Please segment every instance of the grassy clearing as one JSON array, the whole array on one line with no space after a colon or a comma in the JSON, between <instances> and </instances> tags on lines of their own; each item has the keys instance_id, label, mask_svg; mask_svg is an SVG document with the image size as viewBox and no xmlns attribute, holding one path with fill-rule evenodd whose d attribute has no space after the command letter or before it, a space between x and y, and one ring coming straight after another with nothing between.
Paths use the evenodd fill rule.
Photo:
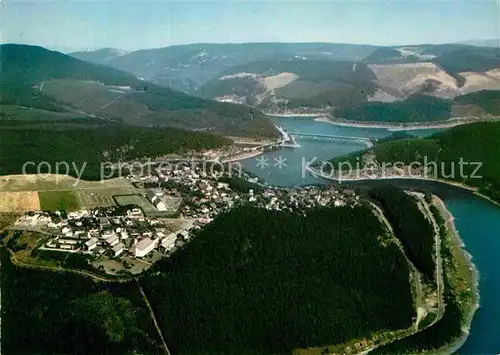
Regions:
<instances>
[{"instance_id":1,"label":"grassy clearing","mask_svg":"<svg viewBox=\"0 0 500 355\"><path fill-rule=\"evenodd\" d=\"M76 195L73 191L69 190L64 190L60 191L44 191L38 193L40 201L40 209L44 211L55 211L59 210L70 211L74 211L79 209L79 204L78 204Z\"/></svg>"},{"instance_id":2,"label":"grassy clearing","mask_svg":"<svg viewBox=\"0 0 500 355\"><path fill-rule=\"evenodd\" d=\"M115 199L117 203L121 206L132 205L136 205L140 207L146 214L158 212L158 210L144 197L140 195L127 195L125 196L115 196Z\"/></svg>"}]
</instances>

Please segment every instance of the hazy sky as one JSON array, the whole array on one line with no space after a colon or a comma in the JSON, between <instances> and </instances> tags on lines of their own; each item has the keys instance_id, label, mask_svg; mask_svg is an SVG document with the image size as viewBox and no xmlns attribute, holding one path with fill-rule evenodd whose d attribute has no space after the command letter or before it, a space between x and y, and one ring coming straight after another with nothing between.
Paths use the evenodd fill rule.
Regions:
<instances>
[{"instance_id":1,"label":"hazy sky","mask_svg":"<svg viewBox=\"0 0 500 355\"><path fill-rule=\"evenodd\" d=\"M326 42L361 43L381 45L454 42L472 39L489 39L498 37L499 11L495 0L482 1L468 0L442 1L385 0L345 1L256 1L246 0L206 1L99 1L27 1L1 0L0 25L1 43L9 42L35 44L62 50L85 49L105 47L128 49L152 48L176 44L203 42L266 42L270 41L303 42L319 41Z\"/></svg>"}]
</instances>

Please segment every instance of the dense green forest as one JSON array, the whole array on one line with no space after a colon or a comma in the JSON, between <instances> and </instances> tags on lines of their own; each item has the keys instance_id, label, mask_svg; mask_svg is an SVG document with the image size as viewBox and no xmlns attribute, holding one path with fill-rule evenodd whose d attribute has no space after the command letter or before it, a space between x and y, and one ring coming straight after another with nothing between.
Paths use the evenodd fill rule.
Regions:
<instances>
[{"instance_id":1,"label":"dense green forest","mask_svg":"<svg viewBox=\"0 0 500 355\"><path fill-rule=\"evenodd\" d=\"M466 47L451 51L443 54L438 57L433 59L433 61L449 73L453 75L463 72L483 72L500 67L500 56L497 48L488 48Z\"/></svg>"},{"instance_id":2,"label":"dense green forest","mask_svg":"<svg viewBox=\"0 0 500 355\"><path fill-rule=\"evenodd\" d=\"M379 240L388 237L380 222L367 206L313 209L306 216L289 212L271 211L242 206L218 216L216 220L207 226L184 248L155 265L141 281L152 304L169 347L173 354L274 354L289 353L292 349L341 343L354 338L369 336L374 331L406 328L410 326L414 312L409 282L409 269L403 256L395 244L389 242L384 248Z\"/></svg>"},{"instance_id":3,"label":"dense green forest","mask_svg":"<svg viewBox=\"0 0 500 355\"><path fill-rule=\"evenodd\" d=\"M38 173L35 163L48 162L54 174L57 162L67 162L70 166L69 174L76 175L74 163L79 171L85 165L83 177L87 179L100 179L101 163L106 162L126 161L131 159L152 158L171 153L179 153L220 147L231 143L230 140L209 133L195 132L171 128L144 128L116 125L98 125L92 126L90 121L82 121L80 126L76 125L68 127L64 125L52 124L34 126L19 124L15 121L2 123L0 131L0 174L10 174L21 173L24 162L34 162L25 171L29 173ZM46 163L41 172L48 172Z\"/></svg>"},{"instance_id":4,"label":"dense green forest","mask_svg":"<svg viewBox=\"0 0 500 355\"><path fill-rule=\"evenodd\" d=\"M440 213L434 205L431 205L431 210L436 220L440 226L440 234L442 242L441 247L441 253L443 260L443 269L445 312L442 318L432 326L412 336L381 347L374 350L372 354L406 354L425 351L430 351L438 349L453 342L462 335L462 324L468 315L464 311L464 307L470 306L462 303L465 299L460 300L456 289L454 289L450 277L454 272L454 264L452 251L445 222Z\"/></svg>"},{"instance_id":5,"label":"dense green forest","mask_svg":"<svg viewBox=\"0 0 500 355\"><path fill-rule=\"evenodd\" d=\"M311 108L324 108L336 106L352 106L363 105L367 100L367 96L368 92L366 88L347 85L340 83L330 82L320 86L321 87L314 86L310 89L318 92L313 95L305 95L301 97L295 93L292 97L288 97L287 109L306 107ZM294 91L301 92L307 91L309 86L313 86L308 83L298 83L294 82L290 87L286 87L276 90L289 93ZM299 89L297 89L301 86L305 87Z\"/></svg>"},{"instance_id":6,"label":"dense green forest","mask_svg":"<svg viewBox=\"0 0 500 355\"><path fill-rule=\"evenodd\" d=\"M256 193L260 193L264 192L265 188L261 185L254 183L250 182L246 179L241 177L235 176L223 176L218 179L218 181L228 183L231 190L236 191L243 193L247 193L252 190Z\"/></svg>"},{"instance_id":7,"label":"dense green forest","mask_svg":"<svg viewBox=\"0 0 500 355\"><path fill-rule=\"evenodd\" d=\"M365 62L370 63L377 63L381 62L384 63L392 58L397 58L401 57L401 52L398 50L393 48L387 47L381 47L383 48L378 48L375 50L364 59Z\"/></svg>"},{"instance_id":8,"label":"dense green forest","mask_svg":"<svg viewBox=\"0 0 500 355\"><path fill-rule=\"evenodd\" d=\"M484 90L459 96L454 99L457 104L466 105L476 105L480 107L490 114L496 116L500 116L500 91Z\"/></svg>"},{"instance_id":9,"label":"dense green forest","mask_svg":"<svg viewBox=\"0 0 500 355\"><path fill-rule=\"evenodd\" d=\"M444 274L444 284L445 288L444 293L446 308L443 318L430 327L414 335L381 347L374 350L372 354L386 355L387 354L407 354L437 349L457 339L462 333L461 327L462 313L458 300L450 288L448 277Z\"/></svg>"},{"instance_id":10,"label":"dense green forest","mask_svg":"<svg viewBox=\"0 0 500 355\"><path fill-rule=\"evenodd\" d=\"M423 96L414 96L402 101L398 101L390 103L378 102L368 102L353 106L350 105L337 107L334 112L335 116L354 121L392 122L420 122L437 121L449 119L452 113L452 102L434 97L422 95Z\"/></svg>"},{"instance_id":11,"label":"dense green forest","mask_svg":"<svg viewBox=\"0 0 500 355\"><path fill-rule=\"evenodd\" d=\"M135 354L161 354L160 340L136 282L126 283L97 283L86 277L67 272L54 272L16 267L11 262L7 249L0 246L1 268L2 328L2 338L1 349L4 354Z\"/></svg>"},{"instance_id":12,"label":"dense green forest","mask_svg":"<svg viewBox=\"0 0 500 355\"><path fill-rule=\"evenodd\" d=\"M435 280L435 265L434 230L429 222L419 210L416 199L398 188L388 186L370 190L369 196L375 200L382 206L384 213L391 224L394 230L396 236L401 242L410 261L430 280Z\"/></svg>"}]
</instances>

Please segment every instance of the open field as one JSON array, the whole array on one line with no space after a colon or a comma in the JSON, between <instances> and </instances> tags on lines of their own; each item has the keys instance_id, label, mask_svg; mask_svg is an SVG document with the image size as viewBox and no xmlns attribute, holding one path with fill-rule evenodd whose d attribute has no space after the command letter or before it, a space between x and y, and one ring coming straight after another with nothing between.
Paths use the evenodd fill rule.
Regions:
<instances>
[{"instance_id":1,"label":"open field","mask_svg":"<svg viewBox=\"0 0 500 355\"><path fill-rule=\"evenodd\" d=\"M181 205L182 201L182 198L178 197L175 197L165 196L160 199L165 203L167 210L167 212L172 213L176 213Z\"/></svg>"},{"instance_id":2,"label":"open field","mask_svg":"<svg viewBox=\"0 0 500 355\"><path fill-rule=\"evenodd\" d=\"M140 195L122 195L124 196L115 195L114 198L116 200L117 204L121 206L132 205L136 205L140 207L144 212L144 213L149 214L158 212L158 211L149 201L149 200L144 197Z\"/></svg>"},{"instance_id":3,"label":"open field","mask_svg":"<svg viewBox=\"0 0 500 355\"><path fill-rule=\"evenodd\" d=\"M31 191L0 191L0 212L22 212L29 211L40 210L40 202L39 197L37 192Z\"/></svg>"},{"instance_id":4,"label":"open field","mask_svg":"<svg viewBox=\"0 0 500 355\"><path fill-rule=\"evenodd\" d=\"M123 187L93 188L77 189L75 192L78 197L80 204L83 208L89 209L101 206L101 207L112 206L116 205L112 197L116 195L121 195L136 194L137 190L131 185L128 187Z\"/></svg>"},{"instance_id":5,"label":"open field","mask_svg":"<svg viewBox=\"0 0 500 355\"><path fill-rule=\"evenodd\" d=\"M81 208L89 209L100 206L111 206L115 205L112 195L121 195L136 194L137 190L127 179L121 178L99 181L84 181L66 175L46 174L39 174L35 175L12 175L0 177L0 208L0 212L18 212L38 210L60 210L62 205L66 210L71 211Z\"/></svg>"},{"instance_id":6,"label":"open field","mask_svg":"<svg viewBox=\"0 0 500 355\"><path fill-rule=\"evenodd\" d=\"M53 191L44 191L38 192L39 199L40 203L40 209L44 211L56 211L60 210L69 211L69 212L78 210L80 206L77 200L75 192L68 190L57 190Z\"/></svg>"}]
</instances>

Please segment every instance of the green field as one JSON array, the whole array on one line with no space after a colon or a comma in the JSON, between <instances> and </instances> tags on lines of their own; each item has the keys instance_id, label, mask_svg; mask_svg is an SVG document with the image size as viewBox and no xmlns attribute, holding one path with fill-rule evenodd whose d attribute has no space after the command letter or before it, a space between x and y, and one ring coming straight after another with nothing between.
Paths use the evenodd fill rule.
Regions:
<instances>
[{"instance_id":1,"label":"green field","mask_svg":"<svg viewBox=\"0 0 500 355\"><path fill-rule=\"evenodd\" d=\"M114 187L104 188L100 188L96 186L95 188L90 188L78 189L76 192L81 206L86 209L90 209L98 207L116 206L114 199L113 201L113 196L118 195L127 195L136 193L136 189L132 186Z\"/></svg>"},{"instance_id":2,"label":"green field","mask_svg":"<svg viewBox=\"0 0 500 355\"><path fill-rule=\"evenodd\" d=\"M144 213L149 214L158 212L158 210L144 197L140 195L123 195L121 196L114 196L114 198L119 205L121 206L132 205L136 205L140 207L144 212Z\"/></svg>"},{"instance_id":3,"label":"green field","mask_svg":"<svg viewBox=\"0 0 500 355\"><path fill-rule=\"evenodd\" d=\"M62 190L60 191L47 191L39 192L40 208L44 211L55 211L59 210L72 211L79 210L79 205L76 196L74 192L69 190Z\"/></svg>"}]
</instances>

